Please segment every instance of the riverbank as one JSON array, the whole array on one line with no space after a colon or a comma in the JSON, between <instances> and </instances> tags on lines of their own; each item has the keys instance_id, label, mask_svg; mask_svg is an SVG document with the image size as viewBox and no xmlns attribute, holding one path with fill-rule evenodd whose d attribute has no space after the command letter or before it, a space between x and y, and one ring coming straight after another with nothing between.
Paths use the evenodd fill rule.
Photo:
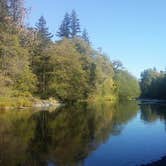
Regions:
<instances>
[{"instance_id":1,"label":"riverbank","mask_svg":"<svg viewBox=\"0 0 166 166\"><path fill-rule=\"evenodd\" d=\"M166 100L156 99L138 99L140 105L145 104L166 104Z\"/></svg>"},{"instance_id":2,"label":"riverbank","mask_svg":"<svg viewBox=\"0 0 166 166\"><path fill-rule=\"evenodd\" d=\"M6 98L2 98L1 96L0 101L0 110L5 110L17 108L19 109L30 108L28 107L35 108L40 108L55 107L61 104L60 103L60 102L52 98L50 98L46 100L44 100L32 97L18 97Z\"/></svg>"},{"instance_id":3,"label":"riverbank","mask_svg":"<svg viewBox=\"0 0 166 166\"><path fill-rule=\"evenodd\" d=\"M53 98L50 98L46 100L44 100L34 97L26 97L20 96L22 97L0 97L0 110L5 110L18 108L17 109L35 108L44 108L56 107L63 104L61 102ZM86 100L79 100L74 102L85 102L89 103L104 102L109 102L113 104L118 103L120 101L122 101L116 96L105 96L107 97L95 96L96 97L92 96L94 97L89 98ZM68 100L67 104L71 103L75 103L73 102L69 102ZM129 100L121 100L124 101L131 101Z\"/></svg>"},{"instance_id":4,"label":"riverbank","mask_svg":"<svg viewBox=\"0 0 166 166\"><path fill-rule=\"evenodd\" d=\"M166 166L166 156L165 156L160 159L161 160L155 161L154 162L147 164L141 166Z\"/></svg>"}]
</instances>

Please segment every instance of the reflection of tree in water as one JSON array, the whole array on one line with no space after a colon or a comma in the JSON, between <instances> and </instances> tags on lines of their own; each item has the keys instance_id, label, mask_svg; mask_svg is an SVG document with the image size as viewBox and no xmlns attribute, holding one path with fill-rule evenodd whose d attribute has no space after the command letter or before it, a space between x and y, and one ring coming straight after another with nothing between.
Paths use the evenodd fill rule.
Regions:
<instances>
[{"instance_id":1,"label":"reflection of tree in water","mask_svg":"<svg viewBox=\"0 0 166 166\"><path fill-rule=\"evenodd\" d=\"M109 103L98 103L93 106L93 111L95 119L94 125L95 124L96 124L95 133L96 134L95 138L96 142L98 140L102 142L107 140L110 135L116 135L120 134L121 131L126 123L135 116L138 110L138 107L136 103L132 102L128 103L120 103L116 105L113 105Z\"/></svg>"},{"instance_id":2,"label":"reflection of tree in water","mask_svg":"<svg viewBox=\"0 0 166 166\"><path fill-rule=\"evenodd\" d=\"M35 124L34 121L30 121L29 119L33 112L24 110L25 111L17 111L11 110L13 111L6 111L0 114L0 165L5 166L17 166L21 165L21 162L19 161L24 161L25 157L27 147L28 149L28 144L30 140L33 136L34 128Z\"/></svg>"},{"instance_id":3,"label":"reflection of tree in water","mask_svg":"<svg viewBox=\"0 0 166 166\"><path fill-rule=\"evenodd\" d=\"M35 121L36 125L34 131L34 137L30 140L29 145L27 151L28 156L28 160L26 161L26 165L33 165L38 166L46 165L46 162L43 160L44 154L48 153L49 149L49 147L51 144L51 130L49 126L49 116L50 116L48 111L42 111L37 113L36 113L32 115L31 119L34 121Z\"/></svg>"},{"instance_id":4,"label":"reflection of tree in water","mask_svg":"<svg viewBox=\"0 0 166 166\"><path fill-rule=\"evenodd\" d=\"M141 105L141 119L148 123L155 122L153 121L159 120L157 119L164 120L165 122L165 129L166 131L166 105L164 104L144 104L146 105Z\"/></svg>"},{"instance_id":5,"label":"reflection of tree in water","mask_svg":"<svg viewBox=\"0 0 166 166\"><path fill-rule=\"evenodd\" d=\"M141 105L141 119L148 123L153 122L159 119L164 120L166 120L166 105L148 104L143 104L145 105Z\"/></svg>"},{"instance_id":6,"label":"reflection of tree in water","mask_svg":"<svg viewBox=\"0 0 166 166\"><path fill-rule=\"evenodd\" d=\"M27 137L26 142L20 142L20 146L26 145L20 153L17 147L19 143L15 142L16 145L14 149L8 149L13 153L18 153L23 157L16 159L18 160L16 165L20 165L27 166L32 165L36 166L40 165L42 166L47 165L48 160L59 166L82 165L85 158L94 150L101 144L106 141L112 135L116 135L120 133L126 123L136 115L138 108L137 104L133 103L126 104L113 105L109 103L97 103L89 105L85 104L78 104L74 106L63 107L53 112L49 112L43 111L37 113L31 114L31 117L22 117L23 120L19 122L19 128L27 127L28 123L30 130L22 130L15 138L16 140L23 136ZM15 134L15 130L12 128L3 136L7 138L11 133ZM11 161L14 160L8 151L6 154ZM14 123L18 124L18 120L13 119L12 123L10 120L11 126ZM8 125L2 121L1 127L4 128ZM3 147L0 146L0 152L4 151ZM8 141L12 142L13 134ZM28 137L29 133L31 135Z\"/></svg>"}]
</instances>

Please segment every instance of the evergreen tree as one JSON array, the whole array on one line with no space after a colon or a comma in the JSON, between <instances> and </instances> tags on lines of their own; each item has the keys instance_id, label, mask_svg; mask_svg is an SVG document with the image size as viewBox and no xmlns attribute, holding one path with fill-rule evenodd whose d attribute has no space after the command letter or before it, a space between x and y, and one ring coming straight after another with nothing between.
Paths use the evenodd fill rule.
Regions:
<instances>
[{"instance_id":1,"label":"evergreen tree","mask_svg":"<svg viewBox=\"0 0 166 166\"><path fill-rule=\"evenodd\" d=\"M49 33L48 28L46 24L46 21L42 15L36 25L37 35L37 40L36 45L34 49L34 53L33 64L32 66L35 73L37 75L39 84L38 91L41 95L41 96L45 98L47 94L47 90L49 75L49 58L48 51L51 44L51 38L53 37L51 33Z\"/></svg>"},{"instance_id":2,"label":"evergreen tree","mask_svg":"<svg viewBox=\"0 0 166 166\"><path fill-rule=\"evenodd\" d=\"M89 44L90 44L90 42L87 30L85 28L82 33L82 36L83 40Z\"/></svg>"},{"instance_id":3,"label":"evergreen tree","mask_svg":"<svg viewBox=\"0 0 166 166\"><path fill-rule=\"evenodd\" d=\"M79 18L78 20L77 15L74 9L71 14L71 26L70 24L71 32L71 36L72 38L75 37L81 32L80 27Z\"/></svg>"},{"instance_id":4,"label":"evergreen tree","mask_svg":"<svg viewBox=\"0 0 166 166\"><path fill-rule=\"evenodd\" d=\"M66 13L63 20L61 25L60 26L59 31L58 29L57 36L61 38L67 37L65 38L70 38L70 17L68 13Z\"/></svg>"},{"instance_id":5,"label":"evergreen tree","mask_svg":"<svg viewBox=\"0 0 166 166\"><path fill-rule=\"evenodd\" d=\"M39 19L37 25L36 23L37 36L40 42L41 44L42 42L42 47L46 46L45 47L51 42L51 38L54 36L49 32L47 25L46 26L46 21L44 17L42 15Z\"/></svg>"}]
</instances>

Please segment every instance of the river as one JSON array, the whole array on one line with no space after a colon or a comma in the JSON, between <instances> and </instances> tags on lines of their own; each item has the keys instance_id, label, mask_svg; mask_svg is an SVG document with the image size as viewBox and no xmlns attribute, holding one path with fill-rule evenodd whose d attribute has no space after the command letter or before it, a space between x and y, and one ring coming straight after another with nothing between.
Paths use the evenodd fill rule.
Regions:
<instances>
[{"instance_id":1,"label":"river","mask_svg":"<svg viewBox=\"0 0 166 166\"><path fill-rule=\"evenodd\" d=\"M166 155L166 105L149 104L140 105L136 102L125 102L117 104L112 104L108 102L98 103L89 104L85 103L65 106L63 106L52 111L45 110L37 111L33 109L25 110L9 110L0 112L0 166L137 166L157 160Z\"/></svg>"}]
</instances>

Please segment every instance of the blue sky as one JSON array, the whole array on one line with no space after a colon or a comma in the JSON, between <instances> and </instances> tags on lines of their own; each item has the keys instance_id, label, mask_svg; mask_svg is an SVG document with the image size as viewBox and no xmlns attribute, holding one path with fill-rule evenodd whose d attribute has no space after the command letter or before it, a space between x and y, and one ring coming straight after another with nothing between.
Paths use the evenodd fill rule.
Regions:
<instances>
[{"instance_id":1,"label":"blue sky","mask_svg":"<svg viewBox=\"0 0 166 166\"><path fill-rule=\"evenodd\" d=\"M30 25L34 25L38 19L42 14L46 18L48 26L51 32L55 34L64 16L64 12L69 12L73 9L75 9L79 17L81 24L81 28L87 28L91 40L95 48L102 47L103 52L110 56L111 59L117 59L121 60L126 68L133 74L138 77L139 77L141 71L147 68L156 66L156 68L160 70L164 70L166 66L166 0L26 0L26 6L30 8L31 6L31 12L27 21Z\"/></svg>"}]
</instances>

